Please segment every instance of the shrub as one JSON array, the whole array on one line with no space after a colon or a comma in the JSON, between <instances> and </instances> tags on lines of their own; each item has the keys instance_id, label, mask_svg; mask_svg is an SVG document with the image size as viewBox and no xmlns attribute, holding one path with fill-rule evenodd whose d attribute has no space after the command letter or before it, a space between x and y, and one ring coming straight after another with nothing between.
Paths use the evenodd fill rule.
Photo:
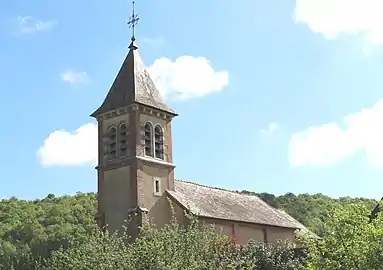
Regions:
<instances>
[{"instance_id":1,"label":"shrub","mask_svg":"<svg viewBox=\"0 0 383 270\"><path fill-rule=\"evenodd\" d=\"M285 270L302 269L302 262L294 256L294 249L285 243L281 243L276 246L251 242L246 246L241 247L234 245L229 237L215 233L213 227L202 224L194 217L190 217L189 226L185 228L173 221L162 229L157 229L148 224L143 226L139 237L132 244L125 244L129 241L126 236L121 237L116 234L112 234L95 231L87 240L80 243L72 242L67 250L56 251L43 269L57 270L66 269L90 270L94 269L113 270L118 269L135 270L171 270L175 269L190 270L218 269Z\"/></svg>"}]
</instances>

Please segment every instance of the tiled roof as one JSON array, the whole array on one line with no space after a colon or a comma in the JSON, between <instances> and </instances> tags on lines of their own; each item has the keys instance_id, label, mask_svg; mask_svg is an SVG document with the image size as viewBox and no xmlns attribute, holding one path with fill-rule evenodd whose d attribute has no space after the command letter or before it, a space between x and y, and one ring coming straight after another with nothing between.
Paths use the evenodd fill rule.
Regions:
<instances>
[{"instance_id":1,"label":"tiled roof","mask_svg":"<svg viewBox=\"0 0 383 270\"><path fill-rule=\"evenodd\" d=\"M214 218L260 224L282 227L307 230L304 226L282 210L276 209L270 206L257 196L244 194L234 191L211 187L206 186L190 182L175 180L175 191L167 191L173 199L177 201L192 213L202 217Z\"/></svg>"},{"instance_id":2,"label":"tiled roof","mask_svg":"<svg viewBox=\"0 0 383 270\"><path fill-rule=\"evenodd\" d=\"M96 116L103 113L129 105L134 103L138 103L150 106L172 114L176 114L173 110L167 106L162 98L160 93L145 67L139 54L137 46L133 40L129 47L129 52L124 61L103 103L91 116Z\"/></svg>"}]
</instances>

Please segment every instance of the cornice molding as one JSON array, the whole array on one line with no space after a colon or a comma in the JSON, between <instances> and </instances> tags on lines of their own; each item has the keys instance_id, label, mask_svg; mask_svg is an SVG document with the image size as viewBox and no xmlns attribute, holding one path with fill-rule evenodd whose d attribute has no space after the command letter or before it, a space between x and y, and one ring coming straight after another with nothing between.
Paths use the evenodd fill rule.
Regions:
<instances>
[{"instance_id":1,"label":"cornice molding","mask_svg":"<svg viewBox=\"0 0 383 270\"><path fill-rule=\"evenodd\" d=\"M94 168L97 170L101 170L106 171L115 169L123 167L131 166L134 160L139 161L140 165L144 165L152 167L158 167L170 169L174 169L176 166L175 164L167 162L163 160L142 156L132 156L134 157L125 158L124 160L120 160L116 159L116 160L104 165L99 165Z\"/></svg>"},{"instance_id":2,"label":"cornice molding","mask_svg":"<svg viewBox=\"0 0 383 270\"><path fill-rule=\"evenodd\" d=\"M146 105L140 104L132 104L118 109L117 109L107 112L98 116L97 117L97 121L100 121L116 117L122 115L137 111L138 111L143 114L156 117L168 121L169 121L176 115L170 114L172 113L165 112L159 109L153 108Z\"/></svg>"},{"instance_id":3,"label":"cornice molding","mask_svg":"<svg viewBox=\"0 0 383 270\"><path fill-rule=\"evenodd\" d=\"M106 164L96 166L95 169L97 170L101 170L106 171L116 169L118 168L131 166L132 162L135 158L134 156L132 157L127 157L129 158L111 160Z\"/></svg>"},{"instance_id":4,"label":"cornice molding","mask_svg":"<svg viewBox=\"0 0 383 270\"><path fill-rule=\"evenodd\" d=\"M153 158L141 156L136 156L136 159L141 163L144 165L150 166L153 167L160 167L164 168L173 169L176 167L175 164L171 163L161 160Z\"/></svg>"}]
</instances>

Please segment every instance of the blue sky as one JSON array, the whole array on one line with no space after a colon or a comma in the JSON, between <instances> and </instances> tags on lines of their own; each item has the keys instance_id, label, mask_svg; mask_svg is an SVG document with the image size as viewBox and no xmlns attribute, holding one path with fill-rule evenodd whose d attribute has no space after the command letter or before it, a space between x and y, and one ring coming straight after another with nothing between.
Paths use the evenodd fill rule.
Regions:
<instances>
[{"instance_id":1,"label":"blue sky","mask_svg":"<svg viewBox=\"0 0 383 270\"><path fill-rule=\"evenodd\" d=\"M136 33L141 55L168 102L180 115L173 123L174 157L177 178L225 188L282 194L287 192L302 193L322 193L332 196L363 196L377 198L383 196L383 106L382 102L383 70L381 47L383 43L382 18L383 6L377 1L331 1L307 0L294 1L258 0L229 1L224 5L219 0L183 2L174 0L154 1L137 0L136 6L141 18ZM3 127L0 137L2 144L1 166L2 172L0 198L14 196L31 199L53 193L57 195L96 191L96 173L94 169L95 145L94 121L88 116L103 100L125 56L131 33L125 22L131 13L131 3L125 0L112 1L113 5L101 0L85 1L15 0L2 5L0 12L0 86Z\"/></svg>"}]
</instances>

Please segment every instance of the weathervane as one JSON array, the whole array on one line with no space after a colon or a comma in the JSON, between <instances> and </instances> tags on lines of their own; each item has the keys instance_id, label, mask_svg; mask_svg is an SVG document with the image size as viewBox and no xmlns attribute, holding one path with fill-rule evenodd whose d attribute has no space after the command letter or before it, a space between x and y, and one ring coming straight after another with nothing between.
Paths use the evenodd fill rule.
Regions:
<instances>
[{"instance_id":1,"label":"weathervane","mask_svg":"<svg viewBox=\"0 0 383 270\"><path fill-rule=\"evenodd\" d=\"M132 28L132 41L136 40L135 39L135 27L138 23L139 19L138 14L135 13L135 0L133 0L132 3L132 15L129 19L127 23L129 26L129 28Z\"/></svg>"}]
</instances>

